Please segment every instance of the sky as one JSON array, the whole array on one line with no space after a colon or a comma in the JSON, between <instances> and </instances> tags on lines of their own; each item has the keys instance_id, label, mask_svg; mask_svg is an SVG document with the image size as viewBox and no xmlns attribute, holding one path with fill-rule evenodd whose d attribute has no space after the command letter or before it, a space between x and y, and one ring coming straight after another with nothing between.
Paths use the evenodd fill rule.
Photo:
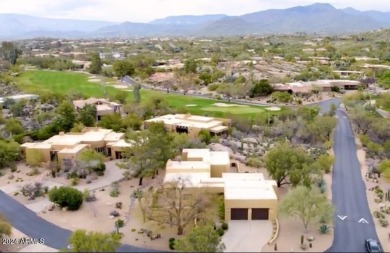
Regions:
<instances>
[{"instance_id":1,"label":"sky","mask_svg":"<svg viewBox=\"0 0 390 253\"><path fill-rule=\"evenodd\" d=\"M15 13L43 17L94 20L101 20L119 22L129 21L134 22L149 22L155 19L162 18L169 16L184 15L219 14L236 15L240 15L270 9L281 9L291 7L308 5L322 1L302 0L0 0L0 13ZM377 10L390 12L390 0L328 0L325 2L331 4L337 8L341 8L352 7L359 10Z\"/></svg>"}]
</instances>

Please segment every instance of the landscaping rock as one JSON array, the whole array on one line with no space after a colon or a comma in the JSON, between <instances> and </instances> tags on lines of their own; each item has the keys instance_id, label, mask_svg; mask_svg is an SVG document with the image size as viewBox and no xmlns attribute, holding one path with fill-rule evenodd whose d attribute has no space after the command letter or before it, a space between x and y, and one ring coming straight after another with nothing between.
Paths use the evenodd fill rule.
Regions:
<instances>
[{"instance_id":1,"label":"landscaping rock","mask_svg":"<svg viewBox=\"0 0 390 253\"><path fill-rule=\"evenodd\" d=\"M110 212L110 216L118 217L120 215L118 211L114 210Z\"/></svg>"},{"instance_id":2,"label":"landscaping rock","mask_svg":"<svg viewBox=\"0 0 390 253\"><path fill-rule=\"evenodd\" d=\"M14 177L14 175L12 174L8 176L8 179L13 179Z\"/></svg>"},{"instance_id":3,"label":"landscaping rock","mask_svg":"<svg viewBox=\"0 0 390 253\"><path fill-rule=\"evenodd\" d=\"M109 219L114 219L116 217L112 215L111 216L110 214Z\"/></svg>"},{"instance_id":4,"label":"landscaping rock","mask_svg":"<svg viewBox=\"0 0 390 253\"><path fill-rule=\"evenodd\" d=\"M258 144L258 141L254 138L245 138L244 137L243 142L248 143L254 144Z\"/></svg>"}]
</instances>

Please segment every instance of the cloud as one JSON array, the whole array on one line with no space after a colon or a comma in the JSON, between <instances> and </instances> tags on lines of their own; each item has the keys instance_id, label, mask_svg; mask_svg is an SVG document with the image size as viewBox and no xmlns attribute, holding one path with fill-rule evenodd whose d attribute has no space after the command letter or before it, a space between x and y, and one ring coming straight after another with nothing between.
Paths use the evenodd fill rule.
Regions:
<instances>
[{"instance_id":1,"label":"cloud","mask_svg":"<svg viewBox=\"0 0 390 253\"><path fill-rule=\"evenodd\" d=\"M38 16L62 18L92 19L99 20L146 22L159 18L175 15L227 14L230 15L239 15L269 9L275 9L286 8L301 5L308 5L319 1L317 0L213 0L0 0L0 9L2 12L26 14ZM357 9L364 10L375 9L385 11L390 11L390 0L328 0L327 2L338 8L352 7Z\"/></svg>"}]
</instances>

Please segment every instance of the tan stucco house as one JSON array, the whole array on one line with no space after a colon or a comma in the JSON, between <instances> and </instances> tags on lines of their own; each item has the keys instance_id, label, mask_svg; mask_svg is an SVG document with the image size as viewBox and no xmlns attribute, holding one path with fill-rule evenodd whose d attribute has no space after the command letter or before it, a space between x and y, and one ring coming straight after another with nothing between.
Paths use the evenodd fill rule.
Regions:
<instances>
[{"instance_id":1,"label":"tan stucco house","mask_svg":"<svg viewBox=\"0 0 390 253\"><path fill-rule=\"evenodd\" d=\"M97 113L96 114L96 119L97 121L101 120L101 116L117 113L121 114L121 105L117 103L113 102L108 101L110 100L99 98L94 98L92 97L85 100L74 100L73 103L74 106L76 111L78 111L84 107L86 105L95 105Z\"/></svg>"},{"instance_id":2,"label":"tan stucco house","mask_svg":"<svg viewBox=\"0 0 390 253\"><path fill-rule=\"evenodd\" d=\"M85 128L79 133L60 133L43 142L25 143L21 145L22 151L26 159L26 162L30 161L32 156L40 156L40 162L44 164L49 164L56 161L61 166L66 163L72 163L83 150L88 149L93 149L103 154L109 159L118 159L122 158L122 152L131 145L124 140L125 134L115 132L109 129L105 129L96 127L88 127L90 128Z\"/></svg>"},{"instance_id":3,"label":"tan stucco house","mask_svg":"<svg viewBox=\"0 0 390 253\"><path fill-rule=\"evenodd\" d=\"M188 188L193 189L202 188L208 190L206 192L224 194L225 208L225 220L271 220L276 219L278 199L276 192L277 183L273 180L265 180L263 173L232 173L230 169L230 164L229 153L225 151L211 151L208 149L183 149L182 160L178 161L169 160L166 165L166 172L164 182L171 182L179 178L188 180Z\"/></svg>"},{"instance_id":4,"label":"tan stucco house","mask_svg":"<svg viewBox=\"0 0 390 253\"><path fill-rule=\"evenodd\" d=\"M144 121L144 128L148 128L148 125L153 122L163 122L167 130L180 133L186 133L191 138L196 138L202 129L209 131L212 136L226 134L231 123L230 119L217 118L211 117L199 116L188 114L169 114L163 116L154 118Z\"/></svg>"}]
</instances>

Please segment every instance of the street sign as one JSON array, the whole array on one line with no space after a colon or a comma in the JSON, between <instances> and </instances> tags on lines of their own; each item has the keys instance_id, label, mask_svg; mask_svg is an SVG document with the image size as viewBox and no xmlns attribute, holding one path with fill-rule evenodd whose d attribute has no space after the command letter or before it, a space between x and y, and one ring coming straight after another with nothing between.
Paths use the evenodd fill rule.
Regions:
<instances>
[{"instance_id":1,"label":"street sign","mask_svg":"<svg viewBox=\"0 0 390 253\"><path fill-rule=\"evenodd\" d=\"M340 219L344 221L347 217L348 216L337 215Z\"/></svg>"},{"instance_id":2,"label":"street sign","mask_svg":"<svg viewBox=\"0 0 390 253\"><path fill-rule=\"evenodd\" d=\"M368 222L363 218L362 218L357 222L362 223L368 224Z\"/></svg>"}]
</instances>

